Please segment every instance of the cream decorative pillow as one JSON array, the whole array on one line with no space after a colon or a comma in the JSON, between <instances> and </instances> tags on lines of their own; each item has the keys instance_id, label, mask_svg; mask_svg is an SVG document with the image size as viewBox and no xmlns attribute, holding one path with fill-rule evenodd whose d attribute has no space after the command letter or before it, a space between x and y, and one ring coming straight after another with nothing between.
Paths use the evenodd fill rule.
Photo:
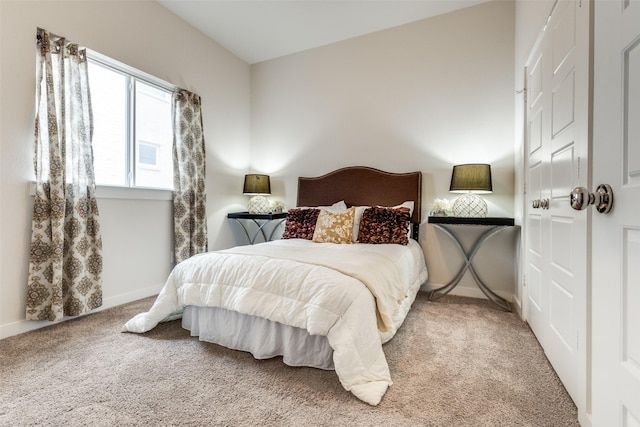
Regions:
<instances>
[{"instance_id":1,"label":"cream decorative pillow","mask_svg":"<svg viewBox=\"0 0 640 427\"><path fill-rule=\"evenodd\" d=\"M348 244L352 243L352 237L355 212L355 208L351 207L345 211L337 213L333 213L327 210L320 210L316 223L312 241L320 243L331 243Z\"/></svg>"}]
</instances>

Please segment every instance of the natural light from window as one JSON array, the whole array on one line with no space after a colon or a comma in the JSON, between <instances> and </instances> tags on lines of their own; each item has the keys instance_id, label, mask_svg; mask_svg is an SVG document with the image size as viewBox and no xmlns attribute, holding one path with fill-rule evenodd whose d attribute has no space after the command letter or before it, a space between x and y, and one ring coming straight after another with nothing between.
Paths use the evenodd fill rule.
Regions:
<instances>
[{"instance_id":1,"label":"natural light from window","mask_svg":"<svg viewBox=\"0 0 640 427\"><path fill-rule=\"evenodd\" d=\"M172 153L171 94L137 80L136 87L136 161L135 186L143 187L173 188Z\"/></svg>"},{"instance_id":2,"label":"natural light from window","mask_svg":"<svg viewBox=\"0 0 640 427\"><path fill-rule=\"evenodd\" d=\"M173 189L172 139L171 110L171 91L161 88L128 73L90 60L89 65L89 75L94 124L93 144L95 177L97 186L131 187L144 188Z\"/></svg>"}]
</instances>

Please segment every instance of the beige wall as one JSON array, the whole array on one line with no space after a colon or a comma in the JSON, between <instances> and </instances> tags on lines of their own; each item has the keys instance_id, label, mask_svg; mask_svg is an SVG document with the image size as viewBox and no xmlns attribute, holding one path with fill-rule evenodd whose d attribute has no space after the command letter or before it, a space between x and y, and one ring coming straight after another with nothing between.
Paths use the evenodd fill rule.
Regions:
<instances>
[{"instance_id":1,"label":"beige wall","mask_svg":"<svg viewBox=\"0 0 640 427\"><path fill-rule=\"evenodd\" d=\"M39 322L24 322L32 201L28 183L34 179L32 162L35 73L35 33L38 26L174 84L197 93L202 96L208 167L207 180L210 248L215 249L231 246L237 242L225 217L227 212L241 208L246 200L239 194L243 176L249 166L250 110L250 66L191 27L154 1L4 1L0 2L0 144L1 149L0 216L0 338L40 326ZM134 193L134 199L104 198L99 199L104 248L104 306L108 307L157 293L170 271L170 252L172 248L172 211L170 200L139 200L149 194Z\"/></svg>"},{"instance_id":2,"label":"beige wall","mask_svg":"<svg viewBox=\"0 0 640 427\"><path fill-rule=\"evenodd\" d=\"M23 321L32 200L28 183L33 179L32 150L35 50L35 29L40 26L202 96L207 147L208 203L210 249L219 249L243 242L241 233L225 219L226 212L242 210L247 200L239 193L245 171L268 172L272 177L273 197L292 207L295 203L297 177L323 174L339 167L360 164L393 171L422 170L424 175L424 223L432 198L455 198L447 190L453 163L488 162L493 167L494 193L486 197L491 216L514 216L514 180L514 7L512 1L498 1L255 65L251 67L152 1L32 2L2 0L0 8L0 338L42 325ZM156 293L171 269L171 203L166 200L144 200L137 192L134 199L102 198L100 203L105 254L105 308ZM514 246L518 229L492 242L487 253L478 255L478 272L504 296L510 299L514 291ZM421 235L431 273L431 281L440 285L458 270L460 259L450 241L423 223ZM457 293L481 296L471 278L466 276Z\"/></svg>"},{"instance_id":3,"label":"beige wall","mask_svg":"<svg viewBox=\"0 0 640 427\"><path fill-rule=\"evenodd\" d=\"M419 170L423 171L423 224L428 214L428 206L434 198L456 198L448 190L452 166L459 163L484 162L492 164L494 193L486 197L490 216L513 216L514 182L514 72L514 2L497 1L254 65L251 72L252 169L272 175L273 197L283 200L288 208L295 205L297 177L318 175L348 165L364 165L396 172ZM502 295L510 299L515 291L515 242L518 229L497 237L498 243L478 258L478 273ZM442 285L457 272L461 259L447 237L424 224L421 235L430 271L430 282ZM468 273L456 293L477 296L482 295Z\"/></svg>"}]
</instances>

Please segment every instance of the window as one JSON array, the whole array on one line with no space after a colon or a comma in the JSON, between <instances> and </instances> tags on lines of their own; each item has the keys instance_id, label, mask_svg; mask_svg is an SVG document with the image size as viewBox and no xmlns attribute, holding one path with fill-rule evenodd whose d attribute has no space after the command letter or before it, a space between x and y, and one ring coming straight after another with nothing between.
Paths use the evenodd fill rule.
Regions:
<instances>
[{"instance_id":1,"label":"window","mask_svg":"<svg viewBox=\"0 0 640 427\"><path fill-rule=\"evenodd\" d=\"M89 76L94 123L93 145L96 185L103 186L173 189L173 183L171 102L172 86L153 77L94 53L89 53Z\"/></svg>"},{"instance_id":2,"label":"window","mask_svg":"<svg viewBox=\"0 0 640 427\"><path fill-rule=\"evenodd\" d=\"M146 143L148 142L138 142L138 167L157 168L158 164L158 153L160 146L156 144Z\"/></svg>"}]
</instances>

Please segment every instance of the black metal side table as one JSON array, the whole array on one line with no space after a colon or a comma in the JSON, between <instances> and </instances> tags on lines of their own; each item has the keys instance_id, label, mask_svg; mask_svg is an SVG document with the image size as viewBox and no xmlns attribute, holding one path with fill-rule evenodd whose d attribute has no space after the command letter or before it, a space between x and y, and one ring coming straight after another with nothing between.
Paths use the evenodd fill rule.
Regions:
<instances>
[{"instance_id":1,"label":"black metal side table","mask_svg":"<svg viewBox=\"0 0 640 427\"><path fill-rule=\"evenodd\" d=\"M234 219L242 228L245 233L250 244L255 244L256 238L261 234L265 242L266 241L271 241L276 230L281 223L284 222L287 216L287 212L263 214L254 214L247 212L237 212L233 213L228 213L227 217L230 219ZM243 220L247 220L257 225L257 229L253 236L249 236L249 231ZM264 227L273 221L277 221L267 239Z\"/></svg>"},{"instance_id":2,"label":"black metal side table","mask_svg":"<svg viewBox=\"0 0 640 427\"><path fill-rule=\"evenodd\" d=\"M514 219L501 217L476 218L448 217L429 216L428 222L439 229L452 238L464 258L465 264L450 282L446 285L430 292L429 297L430 300L435 300L445 295L455 288L461 280L465 272L469 270L473 276L479 288L487 297L491 301L506 311L512 311L509 302L499 296L489 289L481 280L473 267L472 260L484 243L493 236L506 228L514 226ZM458 236L447 227L456 225L469 225L486 227L486 231L479 235L479 236L468 251L466 251Z\"/></svg>"}]
</instances>

